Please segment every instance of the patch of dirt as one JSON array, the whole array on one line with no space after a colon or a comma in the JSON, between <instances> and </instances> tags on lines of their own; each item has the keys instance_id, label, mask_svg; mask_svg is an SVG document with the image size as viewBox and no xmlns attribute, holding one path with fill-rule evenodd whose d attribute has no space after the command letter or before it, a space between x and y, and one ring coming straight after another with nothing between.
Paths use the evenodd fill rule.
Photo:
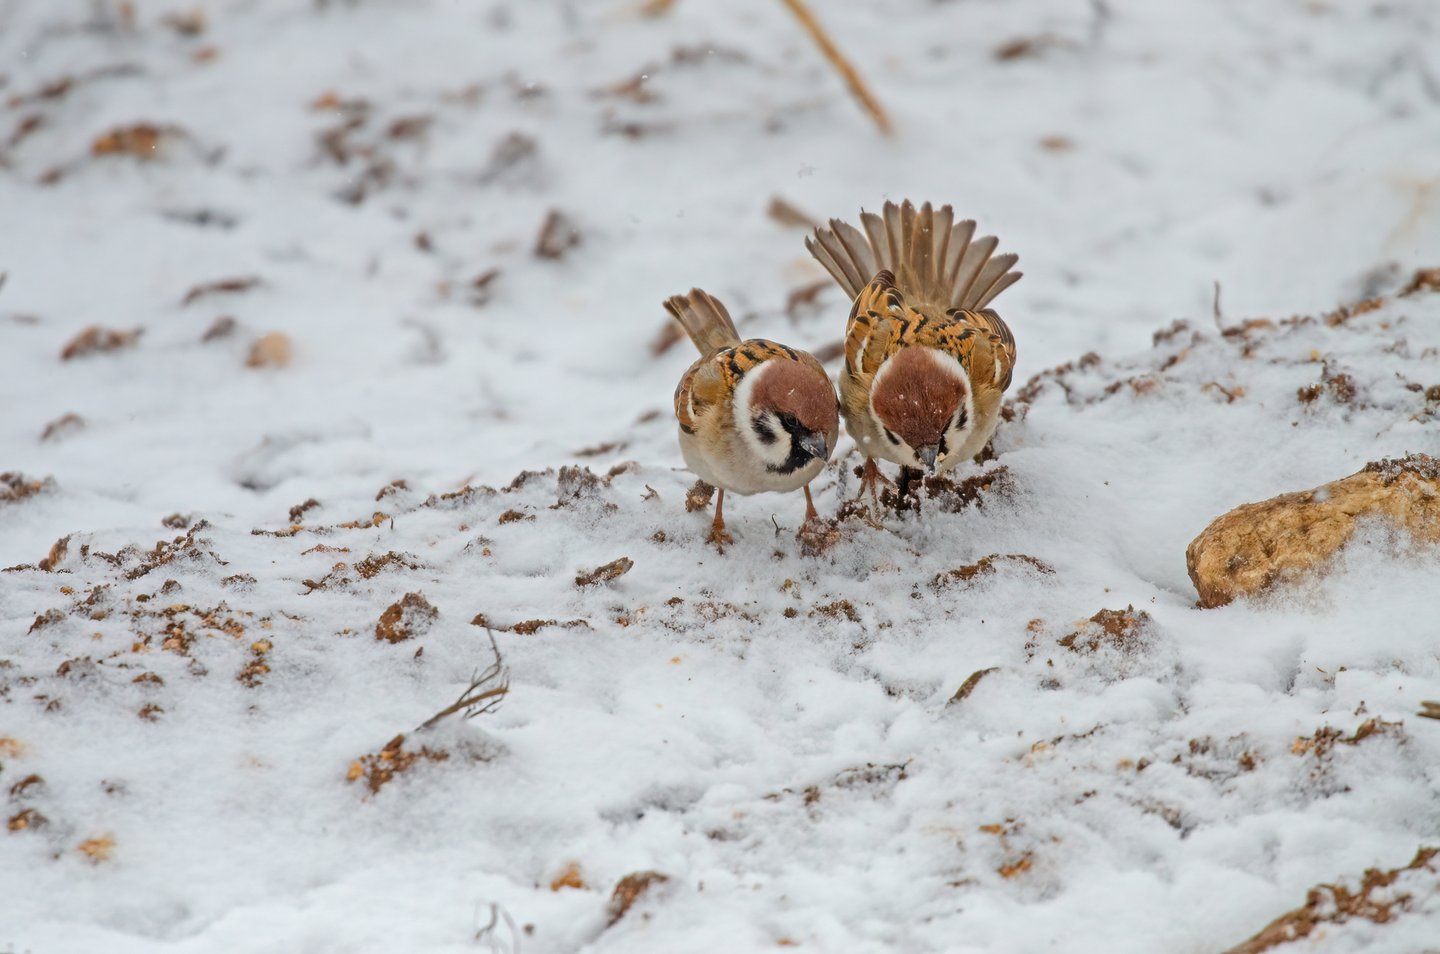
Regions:
<instances>
[{"instance_id":1,"label":"patch of dirt","mask_svg":"<svg viewBox=\"0 0 1440 954\"><path fill-rule=\"evenodd\" d=\"M698 480L686 491L685 504L687 512L695 512L707 508L710 504L715 492L715 488L702 480Z\"/></svg>"},{"instance_id":2,"label":"patch of dirt","mask_svg":"<svg viewBox=\"0 0 1440 954\"><path fill-rule=\"evenodd\" d=\"M375 628L375 638L395 644L422 635L429 630L439 615L439 611L425 599L422 593L412 592L406 594L383 612Z\"/></svg>"},{"instance_id":3,"label":"patch of dirt","mask_svg":"<svg viewBox=\"0 0 1440 954\"><path fill-rule=\"evenodd\" d=\"M574 584L578 587L586 587L610 582L629 572L635 566L632 559L622 556L589 572L582 572L576 575Z\"/></svg>"},{"instance_id":4,"label":"patch of dirt","mask_svg":"<svg viewBox=\"0 0 1440 954\"><path fill-rule=\"evenodd\" d=\"M422 746L417 750L407 750L405 746L406 736L401 733L392 739L377 753L365 755L350 764L347 774L347 782L363 781L370 794L376 794L398 775L406 774L422 761L439 762L447 761L451 757L447 751Z\"/></svg>"},{"instance_id":5,"label":"patch of dirt","mask_svg":"<svg viewBox=\"0 0 1440 954\"><path fill-rule=\"evenodd\" d=\"M418 570L420 565L412 555L390 551L380 555L373 554L354 564L354 568L363 579L371 579L386 569L407 570Z\"/></svg>"},{"instance_id":6,"label":"patch of dirt","mask_svg":"<svg viewBox=\"0 0 1440 954\"><path fill-rule=\"evenodd\" d=\"M1310 889L1302 906L1282 915L1246 941L1227 950L1224 954L1259 954L1310 936L1325 924L1342 924L1353 919L1365 920L1378 924L1385 923L1411 909L1413 898L1408 892L1387 890L1406 872L1420 870L1434 872L1437 866L1432 863L1440 853L1440 847L1421 847L1408 865L1386 871L1370 868L1365 871L1357 889L1341 884L1322 884Z\"/></svg>"},{"instance_id":7,"label":"patch of dirt","mask_svg":"<svg viewBox=\"0 0 1440 954\"><path fill-rule=\"evenodd\" d=\"M301 523L302 519L306 513L312 509L320 507L321 503L316 499L312 497L300 504L291 507L289 511L289 519L291 524L296 524Z\"/></svg>"},{"instance_id":8,"label":"patch of dirt","mask_svg":"<svg viewBox=\"0 0 1440 954\"><path fill-rule=\"evenodd\" d=\"M839 619L843 618L851 622L859 623L861 618L853 603L847 599L841 599L822 605L817 605L808 615L812 617L819 615L832 619Z\"/></svg>"},{"instance_id":9,"label":"patch of dirt","mask_svg":"<svg viewBox=\"0 0 1440 954\"><path fill-rule=\"evenodd\" d=\"M949 513L959 512L970 506L982 506L989 499L1003 499L1014 494L1016 487L1014 478L1007 466L1000 465L981 473L956 481L945 475L936 475L923 478L923 485L929 498L938 502L942 511Z\"/></svg>"},{"instance_id":10,"label":"patch of dirt","mask_svg":"<svg viewBox=\"0 0 1440 954\"><path fill-rule=\"evenodd\" d=\"M1104 646L1130 651L1140 648L1144 638L1153 625L1153 618L1144 611L1136 611L1132 604L1124 610L1101 609L1077 630L1059 640L1059 645L1076 653L1095 652Z\"/></svg>"},{"instance_id":11,"label":"patch of dirt","mask_svg":"<svg viewBox=\"0 0 1440 954\"><path fill-rule=\"evenodd\" d=\"M818 557L828 552L841 542L843 535L838 521L816 518L803 524L796 536L801 554L808 557Z\"/></svg>"},{"instance_id":12,"label":"patch of dirt","mask_svg":"<svg viewBox=\"0 0 1440 954\"><path fill-rule=\"evenodd\" d=\"M990 554L973 563L961 566L936 575L930 584L931 588L938 592L950 585L968 583L979 577L987 576L998 572L1000 566L1009 563L1016 563L1029 566L1039 573L1053 575L1054 569L1039 559L1023 554Z\"/></svg>"},{"instance_id":13,"label":"patch of dirt","mask_svg":"<svg viewBox=\"0 0 1440 954\"><path fill-rule=\"evenodd\" d=\"M1440 267L1417 270L1404 288L1398 293L1398 297L1406 297L1423 292L1440 292Z\"/></svg>"},{"instance_id":14,"label":"patch of dirt","mask_svg":"<svg viewBox=\"0 0 1440 954\"><path fill-rule=\"evenodd\" d=\"M1318 761L1328 757L1337 745L1354 746L1372 735L1393 736L1403 736L1403 723L1386 721L1377 717L1365 721L1351 734L1347 736L1343 731L1330 726L1323 726L1310 736L1297 737L1291 745L1290 750L1293 754L1301 755L1312 754Z\"/></svg>"}]
</instances>

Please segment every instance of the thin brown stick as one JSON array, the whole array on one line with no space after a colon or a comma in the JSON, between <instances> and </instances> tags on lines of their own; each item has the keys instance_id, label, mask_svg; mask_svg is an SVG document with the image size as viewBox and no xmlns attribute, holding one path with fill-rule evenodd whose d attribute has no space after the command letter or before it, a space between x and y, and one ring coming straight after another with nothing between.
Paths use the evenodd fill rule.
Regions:
<instances>
[{"instance_id":1,"label":"thin brown stick","mask_svg":"<svg viewBox=\"0 0 1440 954\"><path fill-rule=\"evenodd\" d=\"M892 125L887 115L853 66L832 41L806 5L803 0L780 0L790 9L830 63L842 76L852 93L870 115L882 133L888 135L892 132Z\"/></svg>"},{"instance_id":2,"label":"thin brown stick","mask_svg":"<svg viewBox=\"0 0 1440 954\"><path fill-rule=\"evenodd\" d=\"M463 718L469 719L496 709L503 700L509 689L509 674L503 665L503 660L493 635L487 628L494 660L484 672L473 676L469 685L456 702L438 712L416 728L416 732L428 729L447 717L463 710Z\"/></svg>"}]
</instances>

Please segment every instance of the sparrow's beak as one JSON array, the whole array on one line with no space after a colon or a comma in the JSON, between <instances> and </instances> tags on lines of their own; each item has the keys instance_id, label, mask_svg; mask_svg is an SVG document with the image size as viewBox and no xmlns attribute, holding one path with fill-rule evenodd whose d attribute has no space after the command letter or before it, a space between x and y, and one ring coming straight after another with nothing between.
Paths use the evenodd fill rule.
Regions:
<instances>
[{"instance_id":1,"label":"sparrow's beak","mask_svg":"<svg viewBox=\"0 0 1440 954\"><path fill-rule=\"evenodd\" d=\"M829 457L824 436L813 432L807 432L796 439L800 448L813 458L823 461Z\"/></svg>"},{"instance_id":2,"label":"sparrow's beak","mask_svg":"<svg viewBox=\"0 0 1440 954\"><path fill-rule=\"evenodd\" d=\"M937 460L939 456L939 449L938 445L926 445L916 450L916 456L923 464L927 470L932 473L935 471Z\"/></svg>"}]
</instances>

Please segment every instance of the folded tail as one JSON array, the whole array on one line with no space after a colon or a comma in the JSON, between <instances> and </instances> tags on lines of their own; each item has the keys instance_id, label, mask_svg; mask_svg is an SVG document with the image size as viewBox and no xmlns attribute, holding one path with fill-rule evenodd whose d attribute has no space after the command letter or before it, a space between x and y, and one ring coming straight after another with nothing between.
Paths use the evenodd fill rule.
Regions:
<instances>
[{"instance_id":1,"label":"folded tail","mask_svg":"<svg viewBox=\"0 0 1440 954\"><path fill-rule=\"evenodd\" d=\"M928 304L943 311L955 308L978 312L1022 276L1011 269L1019 259L1015 254L993 255L999 241L993 236L974 238L976 224L972 219L955 223L952 206L946 205L935 211L928 202L917 209L908 199L900 205L887 201L881 214L861 212L863 230L833 218L829 228L816 228L814 237L805 239L807 248L853 300L879 270L888 270L894 274L897 287L912 305Z\"/></svg>"},{"instance_id":2,"label":"folded tail","mask_svg":"<svg viewBox=\"0 0 1440 954\"><path fill-rule=\"evenodd\" d=\"M685 331L702 355L708 355L718 350L736 345L740 340L735 324L721 302L702 290L695 288L687 296L673 296L664 302L664 306Z\"/></svg>"}]
</instances>

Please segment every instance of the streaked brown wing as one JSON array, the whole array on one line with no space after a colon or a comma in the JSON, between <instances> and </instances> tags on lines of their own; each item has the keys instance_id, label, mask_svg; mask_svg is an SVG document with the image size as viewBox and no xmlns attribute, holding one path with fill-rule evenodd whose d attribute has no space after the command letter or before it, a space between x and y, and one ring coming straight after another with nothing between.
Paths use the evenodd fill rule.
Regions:
<instances>
[{"instance_id":1,"label":"streaked brown wing","mask_svg":"<svg viewBox=\"0 0 1440 954\"><path fill-rule=\"evenodd\" d=\"M881 271L864 287L856 298L847 325L845 347L847 373L854 375L873 375L883 361L898 343L896 316L904 313L903 297L895 287L893 277L888 271Z\"/></svg>"},{"instance_id":2,"label":"streaked brown wing","mask_svg":"<svg viewBox=\"0 0 1440 954\"><path fill-rule=\"evenodd\" d=\"M727 349L693 363L678 383L674 397L675 413L681 429L687 433L695 433L699 420L712 412L717 405L725 403L734 390L727 385L727 366L730 353Z\"/></svg>"}]
</instances>

